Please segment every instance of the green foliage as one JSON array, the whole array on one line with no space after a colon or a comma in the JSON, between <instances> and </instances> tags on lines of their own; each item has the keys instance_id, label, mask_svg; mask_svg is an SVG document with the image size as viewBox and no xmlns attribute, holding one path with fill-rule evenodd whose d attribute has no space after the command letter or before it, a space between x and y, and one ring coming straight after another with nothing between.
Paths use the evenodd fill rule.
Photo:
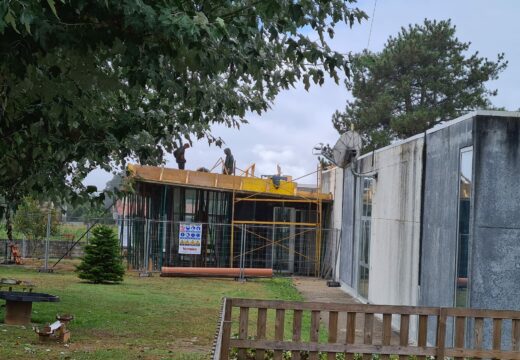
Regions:
<instances>
[{"instance_id":1,"label":"green foliage","mask_svg":"<svg viewBox=\"0 0 520 360\"><path fill-rule=\"evenodd\" d=\"M352 67L353 77L345 83L352 92L354 101L348 101L344 112L336 112L332 118L335 128L341 133L353 128L361 134L365 142L365 151L388 145L392 140L408 137L424 131L441 122L452 119L471 109L490 107L488 96L496 96L497 90L487 90L484 85L487 81L497 79L499 74L507 65L503 54L499 54L496 62L478 56L478 52L471 55L468 51L470 44L461 42L455 36L456 28L448 21L433 21L425 20L424 24L403 28L396 38L390 37L381 53L364 52L353 57Z\"/></svg>"},{"instance_id":2,"label":"green foliage","mask_svg":"<svg viewBox=\"0 0 520 360\"><path fill-rule=\"evenodd\" d=\"M24 235L29 240L40 240L45 238L47 233L48 213L50 211L37 200L30 197L24 197L21 204L18 207L13 220L13 227L16 232ZM54 235L58 233L60 216L59 212L54 208L51 212L51 235Z\"/></svg>"},{"instance_id":3,"label":"green foliage","mask_svg":"<svg viewBox=\"0 0 520 360\"><path fill-rule=\"evenodd\" d=\"M93 283L105 283L110 282L115 283L123 281L123 277L125 272L123 267L122 258L119 254L120 251L118 238L112 229L107 226L102 225L94 228L92 232L93 236L90 244L85 247L85 254L81 264L77 266L76 270L79 278L86 280Z\"/></svg>"},{"instance_id":4,"label":"green foliage","mask_svg":"<svg viewBox=\"0 0 520 360\"><path fill-rule=\"evenodd\" d=\"M84 187L82 180L96 166L107 170L123 166L129 158L151 166L161 163L165 152L172 152L181 139L200 138L219 144L221 140L211 135L211 124L218 123L236 127L245 122L247 112L264 113L281 89L287 89L302 80L307 88L311 83L322 84L327 75L338 81L338 72L349 72L345 57L331 50L327 43L338 23L352 24L367 17L363 12L350 6L355 0L308 1L276 0L147 1L137 0L115 1L96 0L52 1L19 0L0 2L0 155L0 194L13 201L26 194L44 194L50 199L66 197L65 201L74 203L80 195L92 196L97 189ZM319 41L312 39L317 32Z\"/></svg>"}]
</instances>

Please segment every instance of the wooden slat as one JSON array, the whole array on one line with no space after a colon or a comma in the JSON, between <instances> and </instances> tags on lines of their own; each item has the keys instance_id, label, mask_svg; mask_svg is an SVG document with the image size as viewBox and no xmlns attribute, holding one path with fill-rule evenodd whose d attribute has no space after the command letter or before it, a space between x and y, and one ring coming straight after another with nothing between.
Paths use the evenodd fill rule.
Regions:
<instances>
[{"instance_id":1,"label":"wooden slat","mask_svg":"<svg viewBox=\"0 0 520 360\"><path fill-rule=\"evenodd\" d=\"M492 358L499 359L503 359L520 360L520 352L505 351L491 350L484 350L462 349L445 349L445 357L452 357L477 358L485 358L489 359Z\"/></svg>"},{"instance_id":2,"label":"wooden slat","mask_svg":"<svg viewBox=\"0 0 520 360\"><path fill-rule=\"evenodd\" d=\"M310 342L313 343L318 343L319 339L320 316L320 311L315 310L311 312L311 316L310 337ZM316 351L311 351L309 354L309 360L317 360L318 358L318 352Z\"/></svg>"},{"instance_id":3,"label":"wooden slat","mask_svg":"<svg viewBox=\"0 0 520 360\"><path fill-rule=\"evenodd\" d=\"M267 310L266 308L260 308L258 309L257 330L257 335L256 339L261 340L265 339L266 335ZM262 349L260 349L256 351L256 355L255 356L256 360L264 360L265 351Z\"/></svg>"},{"instance_id":4,"label":"wooden slat","mask_svg":"<svg viewBox=\"0 0 520 360\"><path fill-rule=\"evenodd\" d=\"M372 343L373 335L373 321L374 315L371 313L366 313L364 319L364 333L363 340L364 344L369 345L373 344ZM363 359L365 360L369 360L373 357L372 356L371 354L363 354Z\"/></svg>"},{"instance_id":5,"label":"wooden slat","mask_svg":"<svg viewBox=\"0 0 520 360\"><path fill-rule=\"evenodd\" d=\"M392 314L385 313L383 316L382 337L382 345L384 346L388 346L391 344L392 330L391 321L392 323ZM387 360L389 359L389 355L381 355L381 360Z\"/></svg>"},{"instance_id":6,"label":"wooden slat","mask_svg":"<svg viewBox=\"0 0 520 360\"><path fill-rule=\"evenodd\" d=\"M409 330L410 316L407 314L401 314L400 323L400 340L399 342L401 346L408 346L409 338ZM401 355L400 357L399 355L400 360L407 360L407 356L405 356Z\"/></svg>"},{"instance_id":7,"label":"wooden slat","mask_svg":"<svg viewBox=\"0 0 520 360\"><path fill-rule=\"evenodd\" d=\"M329 312L329 321L328 338L328 342L331 343L337 343L338 323L338 312L334 311L330 311L332 312ZM328 360L335 360L336 356L334 352L329 352L327 355Z\"/></svg>"},{"instance_id":8,"label":"wooden slat","mask_svg":"<svg viewBox=\"0 0 520 360\"><path fill-rule=\"evenodd\" d=\"M463 317L458 316L460 317L455 317L455 338L454 340L455 348L463 348L464 346L465 330L465 323L466 319L467 318ZM462 358L456 356L455 360L462 360Z\"/></svg>"},{"instance_id":9,"label":"wooden slat","mask_svg":"<svg viewBox=\"0 0 520 360\"><path fill-rule=\"evenodd\" d=\"M520 311L506 310L492 310L484 309L462 308L444 308L447 316L451 316L474 317L490 318L503 319L520 319Z\"/></svg>"},{"instance_id":10,"label":"wooden slat","mask_svg":"<svg viewBox=\"0 0 520 360\"><path fill-rule=\"evenodd\" d=\"M239 316L239 339L243 339L241 340L247 339L248 331L249 308L245 307L241 307L240 309ZM244 348L238 350L238 359L241 360L245 360L246 358L246 349L242 349Z\"/></svg>"},{"instance_id":11,"label":"wooden slat","mask_svg":"<svg viewBox=\"0 0 520 360\"><path fill-rule=\"evenodd\" d=\"M512 323L512 351L515 351L520 352L520 320L513 320Z\"/></svg>"},{"instance_id":12,"label":"wooden slat","mask_svg":"<svg viewBox=\"0 0 520 360\"><path fill-rule=\"evenodd\" d=\"M426 315L419 315L418 336L418 341L417 343L419 347L425 347L427 344L427 340L428 320L428 316ZM419 355L418 360L425 360L425 356L420 356Z\"/></svg>"},{"instance_id":13,"label":"wooden slat","mask_svg":"<svg viewBox=\"0 0 520 360\"><path fill-rule=\"evenodd\" d=\"M224 311L223 318L224 316L222 335L222 340L220 356L220 360L228 360L229 358L230 341L231 331L231 327L232 305L232 299L225 299L224 302L225 302L224 307Z\"/></svg>"},{"instance_id":14,"label":"wooden slat","mask_svg":"<svg viewBox=\"0 0 520 360\"><path fill-rule=\"evenodd\" d=\"M439 315L437 319L437 328L436 341L437 351L436 356L437 360L444 360L445 354L446 327L446 321L447 317L445 308L440 308Z\"/></svg>"},{"instance_id":15,"label":"wooden slat","mask_svg":"<svg viewBox=\"0 0 520 360\"><path fill-rule=\"evenodd\" d=\"M369 313L390 313L424 315L438 315L440 308L428 307L398 306L390 305L349 304L330 303L318 302L300 302L276 300L261 300L251 299L233 298L233 304L237 307L265 308L272 309L299 310L331 311L346 312ZM520 319L520 315L517 315Z\"/></svg>"},{"instance_id":16,"label":"wooden slat","mask_svg":"<svg viewBox=\"0 0 520 360\"><path fill-rule=\"evenodd\" d=\"M276 311L275 326L275 340L279 341L283 341L284 332L285 314L285 310L283 309L277 309ZM276 360L282 360L283 355L283 351L281 350L275 350L273 359Z\"/></svg>"},{"instance_id":17,"label":"wooden slat","mask_svg":"<svg viewBox=\"0 0 520 360\"><path fill-rule=\"evenodd\" d=\"M293 319L293 332L292 341L297 343L301 341L301 337L302 317L302 310L294 310ZM292 352L292 359L296 360L300 360L301 356L301 355L299 351L296 351Z\"/></svg>"},{"instance_id":18,"label":"wooden slat","mask_svg":"<svg viewBox=\"0 0 520 360\"><path fill-rule=\"evenodd\" d=\"M434 347L420 348L413 346L401 347L403 346L383 346L375 344L370 345L360 344L335 344L311 342L307 343L303 342L299 343L294 343L290 341L270 341L264 340L258 342L254 340L247 340L231 339L230 343L232 347L252 347L266 349L274 349L286 351L291 351L295 350L302 351L308 351L311 353L325 352L346 353L352 353L350 354L361 353L388 354L419 356L435 356L436 350Z\"/></svg>"},{"instance_id":19,"label":"wooden slat","mask_svg":"<svg viewBox=\"0 0 520 360\"><path fill-rule=\"evenodd\" d=\"M474 321L474 348L478 350L482 349L483 347L484 327L484 320L483 318L477 317Z\"/></svg>"},{"instance_id":20,"label":"wooden slat","mask_svg":"<svg viewBox=\"0 0 520 360\"><path fill-rule=\"evenodd\" d=\"M493 334L492 349L495 350L500 350L501 348L502 325L502 319L493 318Z\"/></svg>"},{"instance_id":21,"label":"wooden slat","mask_svg":"<svg viewBox=\"0 0 520 360\"><path fill-rule=\"evenodd\" d=\"M355 340L356 320L356 313L354 312L347 313L346 335L345 344L349 345L350 344L354 344ZM346 360L350 360L354 359L354 355L352 353L348 353L344 355Z\"/></svg>"}]
</instances>

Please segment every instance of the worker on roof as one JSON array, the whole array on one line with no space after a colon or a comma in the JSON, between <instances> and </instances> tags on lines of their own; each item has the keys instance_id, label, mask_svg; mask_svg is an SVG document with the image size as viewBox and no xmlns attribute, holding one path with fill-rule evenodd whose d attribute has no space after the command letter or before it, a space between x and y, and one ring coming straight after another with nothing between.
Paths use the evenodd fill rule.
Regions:
<instances>
[{"instance_id":1,"label":"worker on roof","mask_svg":"<svg viewBox=\"0 0 520 360\"><path fill-rule=\"evenodd\" d=\"M234 158L229 148L225 148L224 151L226 157L224 162L223 173L224 174L230 175L234 175L235 166L234 161L235 163Z\"/></svg>"},{"instance_id":2,"label":"worker on roof","mask_svg":"<svg viewBox=\"0 0 520 360\"><path fill-rule=\"evenodd\" d=\"M184 170L186 161L185 156L185 150L191 146L187 143L183 145L175 150L173 154L178 165L178 168Z\"/></svg>"}]
</instances>

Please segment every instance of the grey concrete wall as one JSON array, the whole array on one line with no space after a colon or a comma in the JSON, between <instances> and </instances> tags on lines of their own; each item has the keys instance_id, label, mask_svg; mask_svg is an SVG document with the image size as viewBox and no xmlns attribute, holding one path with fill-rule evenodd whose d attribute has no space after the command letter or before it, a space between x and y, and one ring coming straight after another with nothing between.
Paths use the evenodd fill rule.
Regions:
<instances>
[{"instance_id":1,"label":"grey concrete wall","mask_svg":"<svg viewBox=\"0 0 520 360\"><path fill-rule=\"evenodd\" d=\"M474 157L475 163L473 240L470 285L470 306L477 308L520 310L520 140L520 118L478 116L475 123L475 146Z\"/></svg>"},{"instance_id":2,"label":"grey concrete wall","mask_svg":"<svg viewBox=\"0 0 520 360\"><path fill-rule=\"evenodd\" d=\"M341 238L339 262L339 269L338 273L339 279L342 283L351 287L355 286L353 280L354 246L354 220L355 198L354 193L356 180L349 167L344 170L343 179L342 215Z\"/></svg>"},{"instance_id":3,"label":"grey concrete wall","mask_svg":"<svg viewBox=\"0 0 520 360\"><path fill-rule=\"evenodd\" d=\"M390 147L375 153L372 169L377 171L377 177L374 182L374 193L372 210L370 256L369 302L379 304L404 305L417 305L418 297L418 278L420 227L421 184L423 148L424 138L417 138L396 146ZM369 157L361 160L369 164L373 161Z\"/></svg>"},{"instance_id":4,"label":"grey concrete wall","mask_svg":"<svg viewBox=\"0 0 520 360\"><path fill-rule=\"evenodd\" d=\"M455 298L456 262L458 232L458 211L459 165L460 149L472 145L472 135L473 117L439 130L427 134L426 141L426 155L422 238L420 304L428 306L453 306Z\"/></svg>"},{"instance_id":5,"label":"grey concrete wall","mask_svg":"<svg viewBox=\"0 0 520 360\"><path fill-rule=\"evenodd\" d=\"M374 190L370 251L369 301L373 303L386 304L417 304L417 297L419 250L421 185L423 140L420 136L408 141L370 153L359 159L356 171L362 173L377 171L377 178L373 181ZM357 289L357 280L360 234L359 229L361 210L360 204L361 190L360 178L353 175L348 167L344 174L342 237L339 276L343 283Z\"/></svg>"}]
</instances>

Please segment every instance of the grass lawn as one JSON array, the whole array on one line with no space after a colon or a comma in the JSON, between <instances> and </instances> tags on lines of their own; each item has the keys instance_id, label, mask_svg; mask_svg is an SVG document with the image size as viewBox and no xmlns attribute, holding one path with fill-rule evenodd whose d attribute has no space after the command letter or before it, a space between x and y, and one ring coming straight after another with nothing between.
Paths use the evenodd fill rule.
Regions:
<instances>
[{"instance_id":1,"label":"grass lawn","mask_svg":"<svg viewBox=\"0 0 520 360\"><path fill-rule=\"evenodd\" d=\"M34 303L32 321L39 326L53 321L57 313L74 313L75 319L70 325L72 336L69 346L56 343L40 344L36 335L30 327L3 325L5 309L0 307L0 359L202 359L207 359L213 340L222 296L272 299L301 300L301 296L292 285L292 279L282 278L257 280L241 283L226 279L138 277L133 273L129 273L121 285L94 285L81 282L72 271L71 262L62 265L55 274L41 274L32 268L0 266L0 276L32 281L37 286L35 291L61 296L61 303Z\"/></svg>"}]
</instances>

